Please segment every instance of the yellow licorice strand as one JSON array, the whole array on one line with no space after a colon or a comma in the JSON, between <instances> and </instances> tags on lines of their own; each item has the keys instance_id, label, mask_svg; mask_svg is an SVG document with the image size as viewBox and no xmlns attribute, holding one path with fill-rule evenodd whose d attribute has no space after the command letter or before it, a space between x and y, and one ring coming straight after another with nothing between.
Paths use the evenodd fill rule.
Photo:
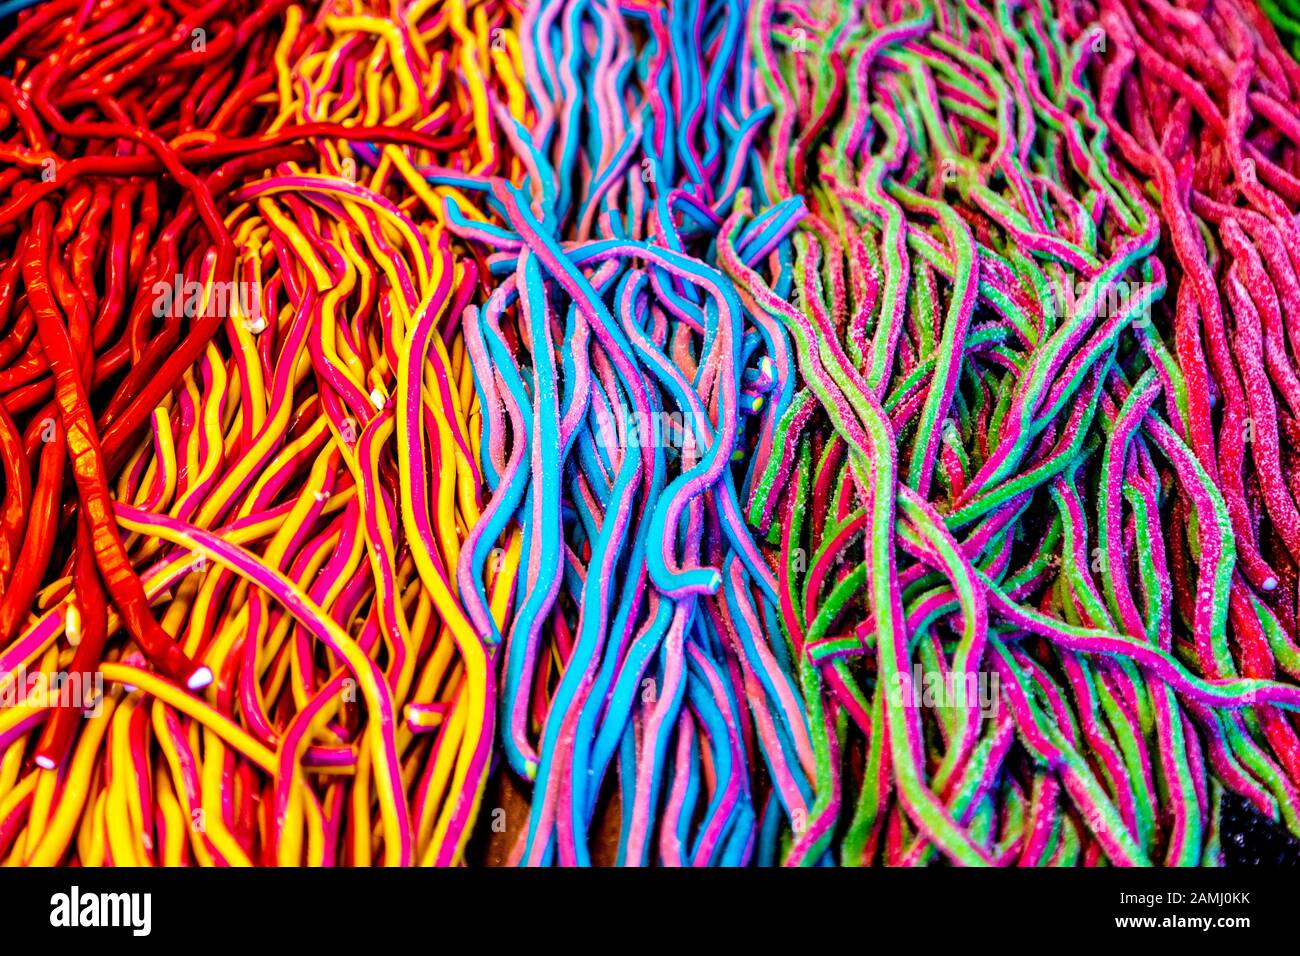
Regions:
<instances>
[{"instance_id":1,"label":"yellow licorice strand","mask_svg":"<svg viewBox=\"0 0 1300 956\"><path fill-rule=\"evenodd\" d=\"M260 136L315 123L401 127L450 144L433 148L314 135L293 141L303 154L224 184L222 215L234 249L232 275L219 275L213 249L180 254L185 281L198 281L198 311L226 308L217 334L155 407L109 478L123 540L158 623L216 679L197 693L153 671L129 639L118 607L107 603L107 641L95 668L104 690L77 723L58 770L33 768L28 755L56 703L32 697L0 712L0 823L14 822L0 856L9 864L294 865L460 862L488 778L493 657L462 605L456 570L465 540L480 519L479 459L482 424L465 337L452 310L467 284L488 281L444 221L449 201L470 219L487 223L491 214L467 189L430 181L430 169L520 179L524 170L499 128L504 113L526 124L529 105L514 5L480 0L417 0L402 13L358 0L328 0L317 7L291 5L267 23L277 33L262 55L268 83L250 102ZM12 667L49 678L72 666L84 607L61 549L5 659ZM523 536L512 527L487 577L490 613L502 627L515 586ZM212 134L190 131L175 143L210 143ZM419 515L412 482L427 481ZM274 820L278 786L284 813Z\"/></svg>"}]
</instances>

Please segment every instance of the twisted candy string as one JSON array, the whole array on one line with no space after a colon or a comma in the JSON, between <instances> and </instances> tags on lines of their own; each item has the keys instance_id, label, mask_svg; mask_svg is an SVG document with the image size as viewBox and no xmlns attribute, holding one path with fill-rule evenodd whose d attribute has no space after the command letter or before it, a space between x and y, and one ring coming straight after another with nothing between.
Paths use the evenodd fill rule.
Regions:
<instances>
[{"instance_id":1,"label":"twisted candy string","mask_svg":"<svg viewBox=\"0 0 1300 956\"><path fill-rule=\"evenodd\" d=\"M1286 2L967 0L606 0L209 3L202 5L0 4L16 26L0 43L0 465L0 674L23 700L0 710L0 850L8 863L458 864L488 822L483 795L510 789L503 857L518 864L1065 865L1220 863L1220 802L1229 790L1299 834L1300 533L1297 230L1300 71ZM92 712L25 692L70 673L104 677Z\"/></svg>"}]
</instances>

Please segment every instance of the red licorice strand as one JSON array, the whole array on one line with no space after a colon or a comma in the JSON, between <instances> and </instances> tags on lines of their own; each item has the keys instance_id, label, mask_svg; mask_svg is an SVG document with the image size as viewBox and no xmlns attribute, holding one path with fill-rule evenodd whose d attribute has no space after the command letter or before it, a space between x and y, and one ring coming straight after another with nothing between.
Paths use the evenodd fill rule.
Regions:
<instances>
[{"instance_id":1,"label":"red licorice strand","mask_svg":"<svg viewBox=\"0 0 1300 956\"><path fill-rule=\"evenodd\" d=\"M69 606L68 617L76 620L79 633L69 673L82 675L94 672L100 662L107 637L107 606L95 559L93 536L88 521L77 522L78 533L73 562L73 579L75 591L75 604ZM61 765L74 738L80 717L80 708L70 702L60 701L54 706L52 716L47 720L34 752L35 763L47 770ZM67 626L64 631L71 632L72 626Z\"/></svg>"},{"instance_id":2,"label":"red licorice strand","mask_svg":"<svg viewBox=\"0 0 1300 956\"><path fill-rule=\"evenodd\" d=\"M4 592L15 564L23 536L23 530L28 520L28 511L32 494L30 464L19 428L0 399L0 465L3 469L6 496L3 511L0 511L0 597Z\"/></svg>"},{"instance_id":3,"label":"red licorice strand","mask_svg":"<svg viewBox=\"0 0 1300 956\"><path fill-rule=\"evenodd\" d=\"M6 590L0 600L0 644L8 644L26 619L52 556L59 503L62 492L65 454L61 431L54 422L49 427L51 440L45 441L41 448L36 485L32 495L30 513L25 516L26 530L23 543Z\"/></svg>"},{"instance_id":4,"label":"red licorice strand","mask_svg":"<svg viewBox=\"0 0 1300 956\"><path fill-rule=\"evenodd\" d=\"M36 312L38 333L54 376L56 398L78 495L92 530L92 547L105 584L132 636L159 670L192 689L199 689L211 681L211 672L190 660L154 620L142 587L118 534L97 433L85 390L78 372L73 346L50 290L43 263L49 254L50 207L42 205L35 210L32 230L24 260L23 274L29 298Z\"/></svg>"},{"instance_id":5,"label":"red licorice strand","mask_svg":"<svg viewBox=\"0 0 1300 956\"><path fill-rule=\"evenodd\" d=\"M180 171L186 173L183 182L197 182L186 171L219 161L251 154L260 169L270 164L263 152L310 139L329 138L367 143L374 142L438 150L457 144L460 140L433 136L408 128L384 126L345 126L334 123L308 123L250 137L225 137L216 131L209 130L189 134L181 139L198 141L192 148L175 147L134 127L115 124L65 124L61 132L73 138L128 139L137 141L154 149L152 153L121 156L82 156L57 162L55 180L30 182L28 189L0 208L0 229L16 221L47 196L84 177L95 176L136 176L166 171L175 176ZM46 153L29 159L38 167L53 155ZM0 92L4 91L7 79L0 76ZM209 225L218 220L205 217Z\"/></svg>"}]
</instances>

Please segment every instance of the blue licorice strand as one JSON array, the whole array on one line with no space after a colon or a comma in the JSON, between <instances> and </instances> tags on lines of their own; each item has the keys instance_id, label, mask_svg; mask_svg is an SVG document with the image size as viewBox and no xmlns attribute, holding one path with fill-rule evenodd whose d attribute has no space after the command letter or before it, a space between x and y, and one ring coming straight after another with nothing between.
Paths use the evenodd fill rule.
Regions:
<instances>
[{"instance_id":1,"label":"blue licorice strand","mask_svg":"<svg viewBox=\"0 0 1300 956\"><path fill-rule=\"evenodd\" d=\"M651 343L644 335L640 336L640 353L636 364L649 359L651 369L658 368L660 376L668 375L658 381L658 387L667 389L665 399L672 395L672 404L661 403L656 397L631 410L642 421L651 414L674 406L687 412L688 421L693 420L692 433L706 456L702 465L696 461L695 472L707 475L706 482L695 494L708 493L707 489L716 484L728 500L728 534L741 542L741 560L749 569L752 574L757 574L761 583L764 576L771 577L764 560L755 548L743 523L734 485L730 473L723 475L721 469L712 466L713 457L725 462L731 461L732 441L714 442L711 414L719 415L724 428L737 428L745 414L741 401L742 393L751 394L749 389L741 387L740 382L744 380L744 385L758 384L760 388L766 389L761 380L757 382L751 377L745 375L747 367L756 367L760 376L770 376L774 384L779 385L782 399L774 403L765 403L763 411L768 430L773 430L793 392L793 376L781 366L786 363L779 361L774 364L768 356L775 349L779 350L771 333L772 328L781 334L779 327L769 327L766 335L760 328L757 335L751 335L752 344L747 344L742 352L741 344L748 332L737 322L742 316L738 302L733 298L730 302L724 301L727 291L716 278L710 289L701 288L699 267L690 259L682 254L684 250L674 228L669 228L660 232L660 237L668 242L667 253L677 255L675 259L669 255L669 262L651 260L649 276L654 292L667 307L671 316L677 316L699 328L705 339L694 382L677 374L666 372L672 366L665 366L661 361L657 364L652 356L661 354L664 343L660 342ZM540 219L530 220L530 213L518 194L510 194L499 187L492 187L496 207L505 213L505 218L518 232L512 235L503 230L501 234L490 234L483 230L464 227L465 217L453 218L453 227L472 240L486 238L499 249L517 250L527 245L541 260L548 284L557 283L572 300L569 308L589 324L593 334L593 347L598 349L618 366L619 359L616 354L632 354L626 341L622 341L618 333L618 326L605 311L599 295L592 288L584 288L583 281L575 270L580 262L592 262L594 257L579 260L574 258L574 248L566 244L562 248L550 238L553 229L564 228L561 224L566 220L566 212L578 198L579 194L567 191L569 180L564 177L549 175L547 163L534 152L525 165L537 171L537 178L545 182L555 181L561 184L557 192L554 207L544 202L541 207L542 215ZM584 646L583 634L584 628L580 626L574 653L548 705L550 712L543 738L543 754L547 752L546 741L551 738L551 731L555 724L572 726L572 712L576 707L579 711L579 726L602 727L597 733L593 757L595 764L607 764L617 741L622 739L625 795L629 806L639 799L644 806L646 795L643 791L647 774L643 771L639 772L637 781L627 790L628 782L626 778L635 763L645 764L646 759L650 760L649 766L657 766L660 758L653 756L662 752L661 744L666 744L666 737L661 733L656 736L653 742L646 740L643 751L648 757L637 758L628 749L628 733L622 728L626 725L623 719L602 719L600 715L604 713L616 714L634 708L632 702L640 688L639 675L645 672L645 665L636 666L630 658L625 666L620 667L617 655L605 658L596 672L597 679L607 687L613 685L609 692L609 709L605 707L605 692L596 694L590 705L578 704L570 694L569 681L589 667L592 659L581 650ZM591 484L584 485L589 491L578 490L578 495L574 500L577 507L576 513L562 508L561 514L575 513L581 520L586 530L584 537L593 543L586 576L586 586L588 593L578 605L584 609L591 607L594 596L590 592L594 580L601 576L591 569L598 563L601 550L600 536L608 521L588 507L588 494L594 491L598 498L591 502L612 515L627 507L619 504L617 495L620 485L614 474L625 475L629 469L627 449L611 448L605 443L596 440L589 431L594 427L598 427L599 421L579 411L575 416L577 436L565 436L567 443L558 465L568 473L572 471L562 462L568 455L569 448L576 452L581 474L585 475ZM626 624L615 626L628 634L626 639L615 639L619 655L641 645L643 659L656 656L654 647L658 646L658 672L668 660L663 655L672 649L660 642L665 635L665 627L652 625L646 630L641 630L639 637L633 629L641 599L629 600L628 595L642 592L644 588L644 575L635 570L636 562L644 562L644 553L648 550L653 557L654 549L638 544L633 550L637 556L629 567L628 579L632 582L642 580L641 584L631 583L624 593L622 614ZM789 204L766 217L765 224L752 231L754 246L747 249L748 254L755 259L771 250L792 227L800 208L797 204ZM541 817L545 817L555 783L547 780L549 770L539 769L536 786L538 795L547 794L540 802L535 801L531 818L528 842L523 851L524 859L536 862L550 859L550 851L543 843L538 831L539 809ZM652 156L649 167L657 180L673 173L678 159L689 166L693 164L697 175L703 170L699 163L699 155L694 152L694 145L689 136L679 143L680 149L670 150L666 155ZM657 602L659 620L669 614L677 623L667 626L667 636L671 642L674 634L693 635L700 624L691 625L691 616L682 617L686 611L681 606L673 610L673 602L664 598L674 596L669 593L661 596ZM557 157L562 165L571 165L577 152L590 147L590 140L582 147L575 145L579 138L573 135L581 121L576 119L571 123L563 124L555 129L559 151ZM746 833L746 828L729 822L721 843L723 853L730 859L736 855L750 852L754 841L752 833ZM622 398L611 394L606 384L593 375L590 393L592 397L590 408L595 409L599 406L607 409L606 415L623 413L629 411ZM581 816L588 817L594 805L595 793L599 788L598 779L592 786L584 788L580 782L572 788L582 796L575 796L572 806L582 808L574 811ZM555 63L572 70L580 58L585 59L587 53L579 43L565 43L566 55L569 59L566 63L550 54L539 58L540 63ZM644 513L652 513L656 501L672 500L666 496L677 492L680 499L679 489L666 490L661 480L657 478L649 483L654 486L651 494L644 499ZM681 79L687 93L685 100L689 103L698 104L697 93L699 80L687 70ZM554 37L566 30L573 36L579 15L574 8L565 19L558 21L567 25L547 31L549 36ZM625 303L629 298L635 301L643 296L634 289L630 296L627 294L628 280L625 274L620 280L619 292L615 292L616 298ZM669 713L681 703L679 693L674 693L667 702L661 699L656 702L656 709ZM637 304L627 309L626 304L620 308L625 321L632 315L646 315L646 310ZM651 540L662 537L666 542L671 539L667 533L674 523L669 521L662 521L662 530L651 536ZM527 514L530 506L536 507L535 491L531 490L522 503L525 510L516 514ZM572 758L575 762L571 766L575 782L586 776L579 771L583 758ZM710 408L707 413L698 398L705 398L702 389L708 389L709 401L716 404L716 411ZM693 219L697 225L708 229L715 220L711 215ZM506 264L498 255L491 264L493 272L500 275ZM584 96L596 96L596 80L588 79ZM577 368L566 359L564 374L566 381L574 374ZM595 250L596 257L618 255L616 251L599 248ZM661 199L659 207L661 219L665 218L670 207L663 204ZM664 720L659 723L660 730L676 725L675 721ZM706 133L706 151L711 143L722 141ZM651 141L667 148L667 139L651 137ZM531 576L526 562L521 560L521 576L527 574ZM625 383L633 366L628 366L620 374ZM582 16L586 17L594 14L594 7L584 7ZM688 669L685 680L688 686L687 698L690 698L691 677ZM626 848L631 835L625 828L622 846ZM566 324L566 339L574 324L572 319ZM559 85L544 84L549 91L559 90ZM694 511L695 505L686 506L685 501L690 499L682 499L682 506ZM734 22L729 28L734 36L738 25ZM681 205L686 200L679 200L678 208L689 209L689 205ZM644 481L639 484L643 490L651 490ZM526 602L526 591L520 590L520 597ZM525 536L525 541L534 542L529 532ZM653 250L663 256L663 246ZM561 857L565 855L566 847L560 845ZM642 251L638 248L626 250L635 254ZM684 645L688 649L693 646L688 638ZM580 615L580 622L587 617L584 610ZM751 355L758 363L757 367L751 364ZM585 836L580 836L575 842L585 842ZM690 110L692 117L698 114L692 106ZM679 43L685 34L676 33ZM755 347L764 349L767 354L755 351ZM499 346L494 352L503 358ZM659 474L665 473L661 467L654 470ZM530 544L526 550L532 551L536 545ZM601 52L592 52L593 57L601 56ZM603 195L605 188L603 184L598 187ZM658 775L652 772L649 777L654 780ZM535 368L532 373L535 380L538 374ZM645 846L645 840L638 840L639 845ZM752 397L745 400L759 404ZM617 165L622 162L622 158L614 160ZM573 266L565 266L568 261L573 261ZM598 164L592 162L592 168L598 168ZM525 683L521 678L519 682L521 688ZM520 395L521 405L526 401ZM583 821L578 821L579 826L585 825ZM645 522L641 522L640 527L644 529ZM550 145L544 138L543 145ZM700 397L696 397L696 391L700 391ZM688 8L685 13L692 15ZM661 580L659 589L663 591ZM585 666L581 661L589 661ZM734 709L734 701L729 707ZM645 534L643 529L638 536ZM544 65L541 72L546 73ZM480 373L476 367L476 376ZM547 759L543 756L543 765Z\"/></svg>"},{"instance_id":2,"label":"blue licorice strand","mask_svg":"<svg viewBox=\"0 0 1300 956\"><path fill-rule=\"evenodd\" d=\"M532 4L525 19L537 49L528 55L540 133L502 122L528 176L520 188L436 169L425 175L483 200L489 224L447 202L451 231L490 250L490 274L521 289L496 301L494 322L467 321L466 344L483 413L485 531L465 548L476 587L489 551L518 524L523 551L508 627L555 654L542 611L557 588L574 645L557 678L538 686L527 663L529 641L507 638L504 707L516 716L544 713L523 861L590 863L589 826L614 765L623 808L618 861L763 862L828 863L831 835L844 834L839 862L926 861L938 853L958 862L1191 862L1214 852L1216 816L1204 793L1222 777L1267 812L1294 817L1294 789L1264 730L1274 710L1300 707L1291 684L1236 676L1228 611L1258 620L1258 636L1289 675L1300 659L1286 622L1236 578L1233 527L1188 423L1183 343L1164 344L1164 268L1156 255L1161 222L1112 155L1084 35L1069 42L1047 6L929 4L922 19L884 23L841 2L815 14L767 1L750 7L747 45L738 0L613 6L579 0ZM1009 691L988 728L968 704L939 712L901 705L889 692L917 666L922 674L993 673ZM849 821L841 774L855 748L867 769ZM760 760L775 783L758 819L749 784ZM1189 533L1166 544L1170 500L1194 519ZM529 727L512 745L511 765L527 779ZM826 55L800 61L790 28ZM1109 308L1116 290L1137 285L1123 309ZM1212 747L1207 764L1190 720Z\"/></svg>"}]
</instances>

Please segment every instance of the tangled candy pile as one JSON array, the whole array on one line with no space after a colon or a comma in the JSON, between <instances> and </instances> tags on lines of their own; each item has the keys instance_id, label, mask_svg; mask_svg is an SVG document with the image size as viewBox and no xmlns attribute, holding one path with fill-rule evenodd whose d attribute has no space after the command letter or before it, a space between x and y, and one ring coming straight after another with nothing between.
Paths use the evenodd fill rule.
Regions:
<instances>
[{"instance_id":1,"label":"tangled candy pile","mask_svg":"<svg viewBox=\"0 0 1300 956\"><path fill-rule=\"evenodd\" d=\"M0 0L0 858L10 864L524 865L1194 865L1222 863L1222 806L1231 797L1300 836L1300 64L1300 13L1285 0L659 0Z\"/></svg>"}]
</instances>

